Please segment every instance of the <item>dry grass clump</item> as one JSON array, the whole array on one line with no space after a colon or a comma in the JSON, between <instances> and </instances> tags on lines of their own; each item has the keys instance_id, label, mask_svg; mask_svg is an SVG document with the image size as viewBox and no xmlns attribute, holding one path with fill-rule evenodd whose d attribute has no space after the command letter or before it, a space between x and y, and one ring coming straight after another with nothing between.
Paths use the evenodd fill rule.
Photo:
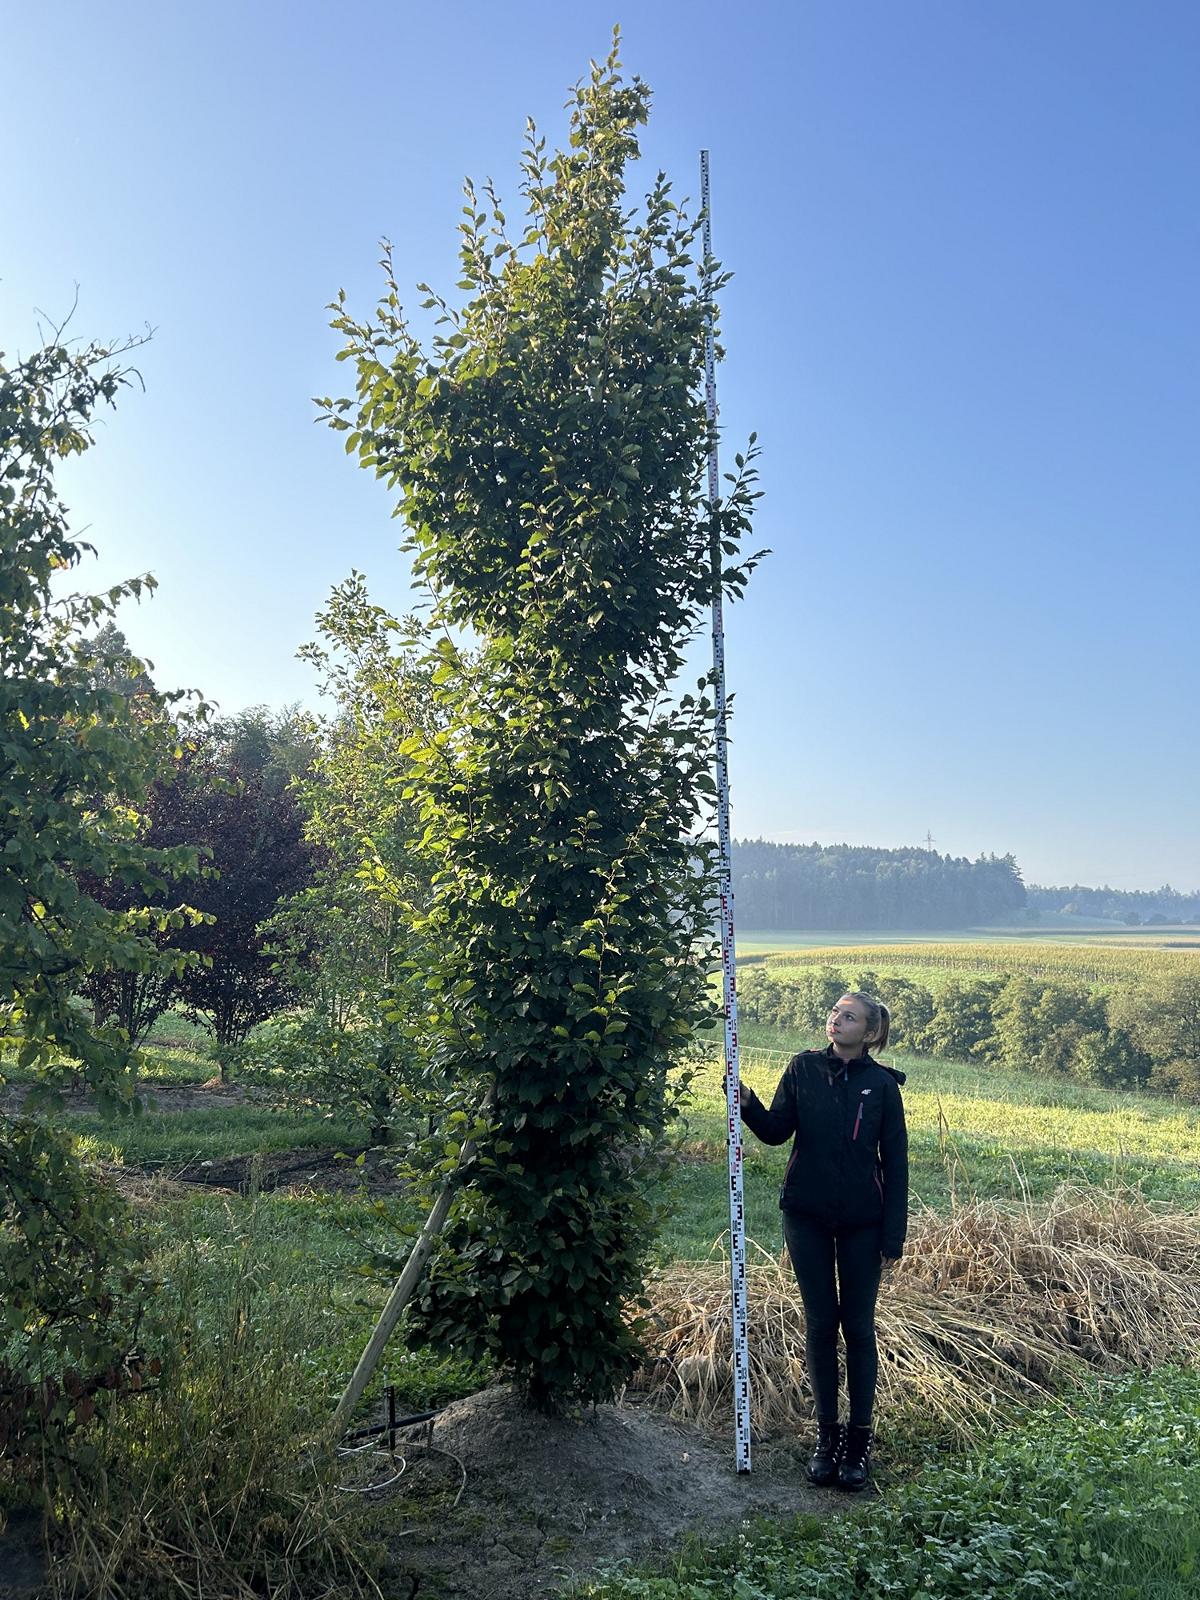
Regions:
<instances>
[{"instance_id":1,"label":"dry grass clump","mask_svg":"<svg viewBox=\"0 0 1200 1600\"><path fill-rule=\"evenodd\" d=\"M896 1293L919 1289L987 1305L990 1314L1008 1313L1036 1327L1041 1335L1095 1367L1108 1371L1200 1357L1200 1216L1147 1203L1136 1191L1062 1186L1045 1206L1026 1205L1016 1212L988 1204L961 1205L945 1216L925 1211L915 1221L910 1251L895 1270Z\"/></svg>"},{"instance_id":2,"label":"dry grass clump","mask_svg":"<svg viewBox=\"0 0 1200 1600\"><path fill-rule=\"evenodd\" d=\"M1069 1386L1090 1372L1200 1359L1200 1217L1150 1206L1139 1195L1063 1187L1046 1206L1009 1209L990 1203L959 1204L947 1216L925 1211L915 1219L905 1257L881 1288L877 1317L880 1358L879 1403L892 1419L913 1414L961 1437L984 1417ZM651 1285L656 1357L638 1385L671 1414L724 1424L730 1404L730 1286L727 1260L669 1266ZM813 1414L804 1364L804 1311L789 1263L765 1256L748 1267L751 1377L756 1424L767 1432L808 1425Z\"/></svg>"}]
</instances>

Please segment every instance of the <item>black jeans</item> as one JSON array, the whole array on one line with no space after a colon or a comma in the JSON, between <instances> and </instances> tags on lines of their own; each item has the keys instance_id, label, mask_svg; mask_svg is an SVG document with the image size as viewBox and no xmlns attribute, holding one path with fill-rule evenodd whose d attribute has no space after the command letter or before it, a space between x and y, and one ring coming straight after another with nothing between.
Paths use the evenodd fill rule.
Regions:
<instances>
[{"instance_id":1,"label":"black jeans","mask_svg":"<svg viewBox=\"0 0 1200 1600\"><path fill-rule=\"evenodd\" d=\"M838 1419L838 1366L837 1337L840 1324L845 1341L850 1426L870 1426L878 1371L874 1314L881 1273L880 1226L838 1232L814 1219L784 1211L783 1218L784 1237L801 1292L806 1319L806 1358L818 1421L832 1422Z\"/></svg>"}]
</instances>

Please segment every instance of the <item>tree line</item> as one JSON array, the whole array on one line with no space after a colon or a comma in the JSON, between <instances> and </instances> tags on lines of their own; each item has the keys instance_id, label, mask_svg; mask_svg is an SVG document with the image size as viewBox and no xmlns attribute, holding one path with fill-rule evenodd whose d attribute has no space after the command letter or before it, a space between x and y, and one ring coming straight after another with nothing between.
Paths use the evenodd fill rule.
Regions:
<instances>
[{"instance_id":1,"label":"tree line","mask_svg":"<svg viewBox=\"0 0 1200 1600\"><path fill-rule=\"evenodd\" d=\"M1027 912L1035 914L1049 912L1117 920L1132 926L1200 921L1200 892L1183 893L1167 886L1151 891L1121 891L1107 887L1093 888L1076 885L1068 887L1048 887L1029 885L1026 896Z\"/></svg>"},{"instance_id":2,"label":"tree line","mask_svg":"<svg viewBox=\"0 0 1200 1600\"><path fill-rule=\"evenodd\" d=\"M756 929L943 929L964 928L1016 918L1026 906L1026 891L1014 856L982 855L974 861L914 848L887 849L865 846L773 843L763 840L742 840L733 845L734 891L740 925Z\"/></svg>"},{"instance_id":3,"label":"tree line","mask_svg":"<svg viewBox=\"0 0 1200 1600\"><path fill-rule=\"evenodd\" d=\"M733 877L739 924L752 929L879 929L948 930L1020 921L1036 923L1044 913L1115 920L1132 926L1200 921L1200 891L1184 894L1168 886L1152 891L1122 891L1109 888L1026 886L1014 856L989 854L971 860L913 847L887 848L838 844L781 844L758 839L733 842Z\"/></svg>"}]
</instances>

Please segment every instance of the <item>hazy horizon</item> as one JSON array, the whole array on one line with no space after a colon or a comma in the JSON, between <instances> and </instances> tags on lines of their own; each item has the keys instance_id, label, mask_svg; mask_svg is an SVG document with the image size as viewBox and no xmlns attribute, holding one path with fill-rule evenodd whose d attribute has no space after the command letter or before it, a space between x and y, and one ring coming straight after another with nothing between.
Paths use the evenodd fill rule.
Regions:
<instances>
[{"instance_id":1,"label":"hazy horizon","mask_svg":"<svg viewBox=\"0 0 1200 1600\"><path fill-rule=\"evenodd\" d=\"M1036 879L1028 873L1019 857L1015 857L1023 881L1029 888L1048 889L1088 888L1151 893L1172 890L1183 895L1200 894L1200 887L1166 881L1154 884L1142 883L1118 883L1109 879L1086 880L1064 876ZM801 845L816 844L824 848L831 848L841 845L872 848L924 850L926 846L923 840L886 842L875 839L819 839L811 837L783 837L741 833L732 839L733 847L760 839L768 843ZM981 855L994 855L1002 857L1010 852L985 846L981 850L956 852L942 849L935 840L932 848L937 854L975 860Z\"/></svg>"}]
</instances>

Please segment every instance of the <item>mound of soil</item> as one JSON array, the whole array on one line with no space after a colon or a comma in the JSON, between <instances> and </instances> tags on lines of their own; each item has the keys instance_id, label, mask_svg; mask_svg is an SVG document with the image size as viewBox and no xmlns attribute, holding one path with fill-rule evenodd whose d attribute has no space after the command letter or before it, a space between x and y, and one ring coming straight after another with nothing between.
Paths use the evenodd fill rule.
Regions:
<instances>
[{"instance_id":1,"label":"mound of soil","mask_svg":"<svg viewBox=\"0 0 1200 1600\"><path fill-rule=\"evenodd\" d=\"M604 1405L574 1418L546 1418L524 1407L510 1386L498 1386L448 1407L429 1428L413 1429L402 1446L407 1468L388 1500L394 1519L394 1570L384 1588L392 1600L527 1600L555 1595L570 1576L582 1576L624 1560L643 1560L666 1551L688 1530L713 1535L755 1515L832 1514L847 1509L845 1496L810 1489L803 1476L808 1447L802 1440L755 1446L752 1474L734 1471L732 1440L717 1441L639 1404Z\"/></svg>"}]
</instances>

